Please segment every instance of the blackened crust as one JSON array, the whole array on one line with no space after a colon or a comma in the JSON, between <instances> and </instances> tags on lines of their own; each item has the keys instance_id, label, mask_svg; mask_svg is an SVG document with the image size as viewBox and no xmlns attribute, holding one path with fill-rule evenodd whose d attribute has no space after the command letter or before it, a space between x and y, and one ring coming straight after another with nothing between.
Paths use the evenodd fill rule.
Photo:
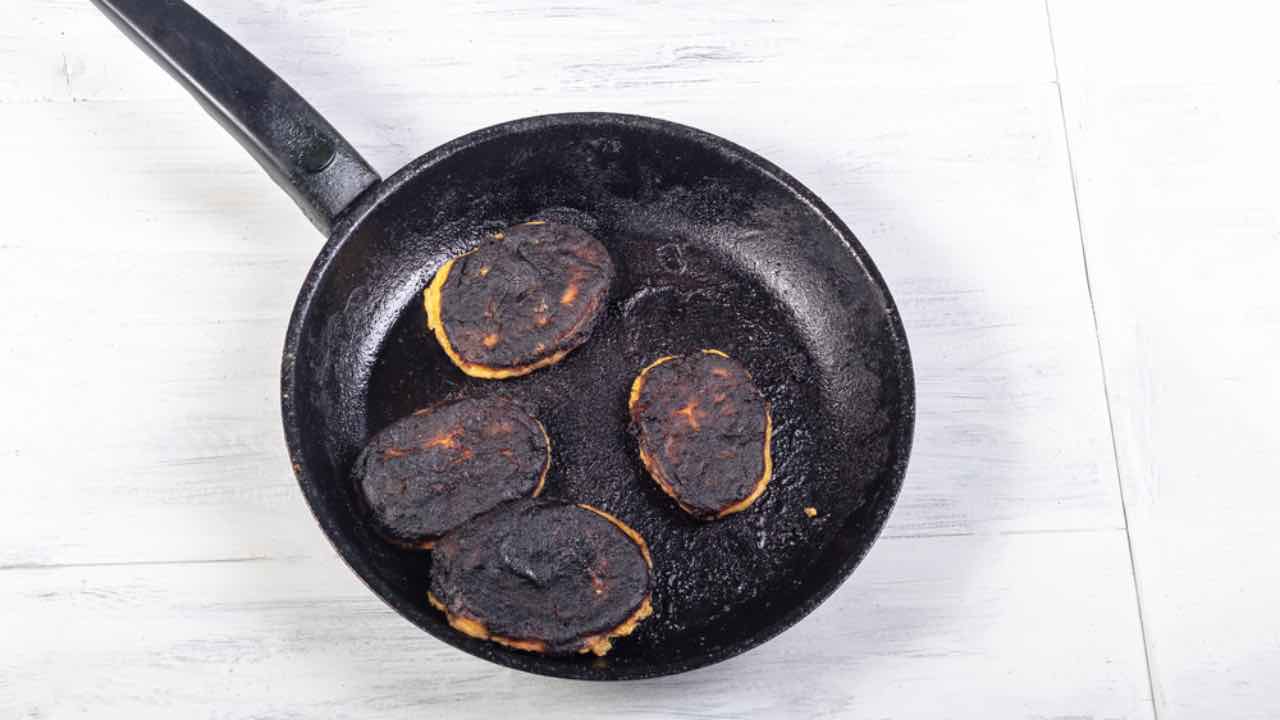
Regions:
<instances>
[{"instance_id":1,"label":"blackened crust","mask_svg":"<svg viewBox=\"0 0 1280 720\"><path fill-rule=\"evenodd\" d=\"M648 613L652 576L643 541L622 523L590 508L541 499L529 499L510 502L469 522L441 539L434 549L430 593L433 604L446 611L453 626L467 633L524 649L548 653L607 652L610 637L627 634Z\"/></svg>"},{"instance_id":2,"label":"blackened crust","mask_svg":"<svg viewBox=\"0 0 1280 720\"><path fill-rule=\"evenodd\" d=\"M536 221L508 228L499 238L443 266L425 294L429 325L453 362L470 375L481 377L513 377L553 363L587 340L603 309L615 271L605 247L588 233L574 226Z\"/></svg>"},{"instance_id":3,"label":"blackened crust","mask_svg":"<svg viewBox=\"0 0 1280 720\"><path fill-rule=\"evenodd\" d=\"M541 423L510 401L496 398L464 399L440 405L401 419L376 434L358 457L353 472L357 488L380 533L399 544L424 548L453 528L503 502L539 492L549 464L549 442Z\"/></svg>"},{"instance_id":4,"label":"blackened crust","mask_svg":"<svg viewBox=\"0 0 1280 720\"><path fill-rule=\"evenodd\" d=\"M720 517L746 508L763 492L772 470L769 449L771 426L768 403L743 366L718 351L706 351L682 357L663 358L643 370L633 386L630 407L633 429L637 435L642 460L656 482L690 514L705 519Z\"/></svg>"}]
</instances>

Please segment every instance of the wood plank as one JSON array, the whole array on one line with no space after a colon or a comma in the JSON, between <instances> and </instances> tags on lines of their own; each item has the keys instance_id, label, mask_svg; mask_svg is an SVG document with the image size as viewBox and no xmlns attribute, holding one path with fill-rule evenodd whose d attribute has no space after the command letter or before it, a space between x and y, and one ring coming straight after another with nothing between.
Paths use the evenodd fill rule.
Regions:
<instances>
[{"instance_id":1,"label":"wood plank","mask_svg":"<svg viewBox=\"0 0 1280 720\"><path fill-rule=\"evenodd\" d=\"M0 244L0 297L6 310L6 341L0 348L2 372L23 381L6 386L0 473L32 481L12 484L0 516L0 564L227 558L267 554L288 556L324 547L293 484L280 430L278 388L279 351L293 298L320 239L291 204L217 126L184 103L168 102L169 108L107 103L0 105L0 124L10 130L0 142L18 178L8 197L20 208Z\"/></svg>"},{"instance_id":2,"label":"wood plank","mask_svg":"<svg viewBox=\"0 0 1280 720\"><path fill-rule=\"evenodd\" d=\"M1091 532L886 540L875 549L855 579L800 625L751 653L707 669L663 680L615 684L586 684L529 676L488 665L422 634L384 608L334 559L20 570L0 573L0 595L6 598L0 624L7 651L0 655L0 715L7 717L131 716L391 718L426 711L461 720L488 718L505 711L536 717L581 718L932 718L944 714L992 717L1149 717L1141 644L1132 616L1132 592L1122 530Z\"/></svg>"},{"instance_id":3,"label":"wood plank","mask_svg":"<svg viewBox=\"0 0 1280 720\"><path fill-rule=\"evenodd\" d=\"M1276 44L1274 30L1280 22L1280 6L1248 0L1217 0L1211 3L1170 3L1159 0L1131 0L1121 3L1109 3L1104 0L1048 0L1058 52L1057 61L1065 88L1080 88L1093 85L1221 85L1244 89L1253 82L1273 82L1280 78L1280 44Z\"/></svg>"},{"instance_id":4,"label":"wood plank","mask_svg":"<svg viewBox=\"0 0 1280 720\"><path fill-rule=\"evenodd\" d=\"M1280 383L1272 369L1280 349L1280 300L1272 277L1280 259L1280 139L1280 74L1271 5L1162 6L1151 14L1100 2L1053 3L1052 9L1085 236L1094 291L1159 715L1163 718L1273 718L1280 714L1274 679L1280 676L1280 578L1275 571L1280 545L1272 515L1280 500L1280 466L1272 410L1280 401ZM1139 33L1150 40L1145 53L1133 53L1129 39ZM1109 27L1101 38L1092 29Z\"/></svg>"},{"instance_id":5,"label":"wood plank","mask_svg":"<svg viewBox=\"0 0 1280 720\"><path fill-rule=\"evenodd\" d=\"M713 11L678 2L549 4L518 0L447 4L207 0L196 3L306 94L385 173L457 134L514 116L597 108L663 116L710 129L762 152L809 184L859 232L897 295L915 350L920 407L915 460L892 525L853 580L800 626L743 658L696 673L642 684L588 685L523 676L473 660L415 631L376 601L334 557L310 519L287 468L277 417L277 356L293 294L320 240L287 199L185 95L83 0L9 0L0 11L0 58L22 58L0 82L0 149L9 164L6 199L22 210L0 240L0 306L7 308L0 376L11 378L0 419L0 475L13 479L0 515L0 716L384 717L444 709L449 717L490 717L504 710L573 717L935 717L943 713L1005 717L1150 717L1146 677L1070 191L1043 6L1021 0L915 0L891 3L743 2Z\"/></svg>"},{"instance_id":6,"label":"wood plank","mask_svg":"<svg viewBox=\"0 0 1280 720\"><path fill-rule=\"evenodd\" d=\"M831 91L848 87L1042 82L1053 78L1042 7L1019 0L920 0L896 3L864 3L840 9L820 0L802 0L783 7L769 0L745 0L714 9L673 1L629 3L598 1L550 4L527 0L488 0L428 5L404 0L395 3L196 0L192 3L310 97L336 93L368 99L381 94L428 94L452 98L503 97L521 99L572 94L589 100L602 92L642 93L657 87L692 92L727 87L759 101L759 92L802 86ZM73 3L59 20L65 30L76 98L176 97L181 92L137 52L120 44L119 34L85 3ZM45 9L51 0L8 0Z\"/></svg>"},{"instance_id":7,"label":"wood plank","mask_svg":"<svg viewBox=\"0 0 1280 720\"><path fill-rule=\"evenodd\" d=\"M21 475L53 475L49 482L21 490L31 501L66 509L70 529L12 508L12 522L0 523L0 564L196 559L307 554L315 546L282 452L276 405L278 351L292 299L319 239L289 202L221 131L185 99L4 106L0 118L17 131L0 140L11 167L38 179L17 189L23 213L5 242L0 294L10 307L32 307L11 325L15 342L0 351L0 367L32 379L15 390L3 427L18 453L0 457L0 469ZM740 139L788 167L823 196L859 231L896 292L914 346L920 397L917 448L908 485L889 532L897 535L1122 527L1099 373L1068 191L1068 177L1051 86L1025 88L887 89L864 92L865 109L838 126L817 115L792 116L781 105L743 125L719 114L717 103L672 95L661 99L679 118ZM476 125L509 109L502 100L447 106L448 116L459 125ZM94 429L70 455L59 431L72 408ZM402 149L372 142L370 155L389 165ZM400 112L411 115L427 106L403 97ZM44 132L63 139L47 146L27 140ZM58 387L64 400L49 402L48 387ZM938 112L950 118L944 129L932 122ZM195 522L204 533L175 532ZM262 522L279 513L287 523Z\"/></svg>"},{"instance_id":8,"label":"wood plank","mask_svg":"<svg viewBox=\"0 0 1280 720\"><path fill-rule=\"evenodd\" d=\"M43 0L6 0L0 7L0 84L0 103L19 101L66 101L71 99L71 79L72 62L63 22L68 16L57 4ZM90 6L86 3L78 3L81 13Z\"/></svg>"}]
</instances>

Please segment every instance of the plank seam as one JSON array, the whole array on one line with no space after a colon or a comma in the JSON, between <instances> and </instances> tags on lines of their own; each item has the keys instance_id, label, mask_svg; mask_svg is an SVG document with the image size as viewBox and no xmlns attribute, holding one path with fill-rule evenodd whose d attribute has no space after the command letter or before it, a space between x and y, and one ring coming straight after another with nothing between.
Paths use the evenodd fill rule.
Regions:
<instances>
[{"instance_id":1,"label":"plank seam","mask_svg":"<svg viewBox=\"0 0 1280 720\"><path fill-rule=\"evenodd\" d=\"M1143 609L1143 602L1123 481L1121 477L1121 469L1110 392L1108 385L1104 351L1090 274L1079 197L1078 183L1071 147L1069 126L1066 113L1050 7L1050 0L1044 0L1046 20L1054 73L1054 82L1057 93L1069 174L1086 287L1093 323L1105 405L1112 447L1113 459L1120 498L1137 610L1137 616L1144 655L1153 720L1159 720L1159 705L1152 667L1150 646Z\"/></svg>"}]
</instances>

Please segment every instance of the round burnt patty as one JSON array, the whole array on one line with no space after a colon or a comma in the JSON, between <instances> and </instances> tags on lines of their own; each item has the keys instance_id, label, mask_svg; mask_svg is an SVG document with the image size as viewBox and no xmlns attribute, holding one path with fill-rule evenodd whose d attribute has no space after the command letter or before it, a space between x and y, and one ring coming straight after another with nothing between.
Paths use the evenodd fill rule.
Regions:
<instances>
[{"instance_id":1,"label":"round burnt patty","mask_svg":"<svg viewBox=\"0 0 1280 720\"><path fill-rule=\"evenodd\" d=\"M510 227L494 240L442 266L424 293L429 328L453 363L470 376L494 379L516 377L555 363L586 340L602 312L614 274L613 264L604 246L584 230L565 224L536 221Z\"/></svg>"},{"instance_id":2,"label":"round burnt patty","mask_svg":"<svg viewBox=\"0 0 1280 720\"><path fill-rule=\"evenodd\" d=\"M541 423L515 404L501 398L457 400L423 410L390 425L375 435L357 458L353 472L358 490L382 535L401 545L430 548L435 540L459 525L505 501L540 493L550 462L550 442Z\"/></svg>"},{"instance_id":3,"label":"round burnt patty","mask_svg":"<svg viewBox=\"0 0 1280 720\"><path fill-rule=\"evenodd\" d=\"M637 435L641 460L658 485L687 512L702 519L720 518L747 508L764 492L773 471L770 451L772 427L769 404L742 365L715 349L680 357L670 356L657 360L644 369L632 384L629 405L633 429Z\"/></svg>"},{"instance_id":4,"label":"round burnt patty","mask_svg":"<svg viewBox=\"0 0 1280 720\"><path fill-rule=\"evenodd\" d=\"M651 613L652 565L645 542L635 531L607 513L591 507L541 499L525 499L508 503L475 519L443 537L434 549L429 601L445 613L451 626L469 635L529 651L556 654L590 651L602 656L612 647L612 639L630 634L638 623Z\"/></svg>"}]
</instances>

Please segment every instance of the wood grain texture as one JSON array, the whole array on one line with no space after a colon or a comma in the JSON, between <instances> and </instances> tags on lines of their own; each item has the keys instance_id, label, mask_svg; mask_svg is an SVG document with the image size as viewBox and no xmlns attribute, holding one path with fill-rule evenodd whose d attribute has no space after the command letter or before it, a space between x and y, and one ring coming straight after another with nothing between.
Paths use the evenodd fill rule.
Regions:
<instances>
[{"instance_id":1,"label":"wood grain texture","mask_svg":"<svg viewBox=\"0 0 1280 720\"><path fill-rule=\"evenodd\" d=\"M0 140L11 165L45 179L23 190L27 207L8 246L3 292L13 308L33 302L40 312L16 317L8 361L39 381L18 387L6 428L23 451L11 467L33 469L55 457L65 465L65 482L25 489L50 505L84 509L71 514L76 532L47 523L0 526L5 563L186 559L305 554L314 537L284 524L250 532L244 522L294 505L294 485L280 445L276 404L278 350L294 293L320 240L246 156L186 100L7 105L0 114L15 132ZM1052 88L875 89L862 93L868 108L837 126L820 117L789 117L788 102L760 110L751 126L735 126L711 104L668 101L678 119L726 134L778 161L815 189L859 232L895 289L915 352L920 401L914 469L889 532L896 535L1122 527L1089 309L1070 203L1068 175ZM99 429L69 458L56 439L64 409L43 401L50 385L93 397L80 412ZM143 517L186 524L181 512L210 503L226 509L228 524L159 544L135 531ZM472 127L503 112L506 103L475 103L452 110ZM42 189L56 185L75 201L76 213L62 212L61 198ZM82 370L90 357L114 378L107 384ZM50 147L26 140L42 131L64 138ZM50 342L85 349L84 353L50 353ZM931 119L937 111L949 116L948 127L940 131ZM56 268L60 282L50 284L44 268ZM374 152L395 153L388 145L367 144Z\"/></svg>"},{"instance_id":2,"label":"wood grain texture","mask_svg":"<svg viewBox=\"0 0 1280 720\"><path fill-rule=\"evenodd\" d=\"M1280 621L1274 609L1280 601L1280 538L1275 531L1274 510L1280 503L1280 461L1273 409L1280 403L1280 383L1273 369L1280 350L1280 297L1273 278L1280 261L1280 138L1280 54L1270 32L1280 15L1271 5L1232 3L1199 6L1144 3L1117 12L1113 2L1053 2L1051 7L1086 242L1159 718L1272 718L1280 716ZM1133 53L1131 38L1141 34L1146 52Z\"/></svg>"},{"instance_id":3,"label":"wood grain texture","mask_svg":"<svg viewBox=\"0 0 1280 720\"><path fill-rule=\"evenodd\" d=\"M822 0L801 0L782 8L768 0L745 0L712 8L672 1L632 3L591 0L571 3L501 0L438 4L428 9L413 0L332 2L320 0L205 0L192 3L311 98L319 92L368 98L384 94L430 94L441 98L509 97L524 103L540 97L575 94L589 101L602 93L648 92L655 87L678 88L689 94L716 87L746 93L781 86L802 86L829 91L851 87L1039 82L1053 78L1043 8L1021 0L863 2L837 9ZM114 30L75 8L67 8L68 52L76 98L178 97L181 91L139 55L120 68L104 65L95 53ZM46 9L50 0L9 0Z\"/></svg>"},{"instance_id":4,"label":"wood grain texture","mask_svg":"<svg viewBox=\"0 0 1280 720\"><path fill-rule=\"evenodd\" d=\"M289 471L278 421L278 356L294 293L322 239L237 145L93 9L79 0L9 0L0 11L0 58L18 58L0 78L0 151L6 159L5 198L21 210L0 238L0 377L8 378L0 418L0 474L9 479L0 512L0 634L0 716L400 717L443 708L453 718L532 708L540 715L651 717L935 717L942 713L1004 717L1149 717L1147 678L1067 161L1044 7L1019 0L789 4L752 0L717 9L671 2L547 4L510 0L450 4L212 0L195 3L300 89L385 174L454 135L517 116L585 109L645 113L699 126L749 146L792 172L836 209L872 252L902 308L916 362L919 408L915 456L898 509L863 569L816 615L757 651L717 668L643 684L597 686L528 677L479 663L416 631L379 604L337 561L307 511ZM79 429L75 448L59 440L70 421Z\"/></svg>"},{"instance_id":5,"label":"wood grain texture","mask_svg":"<svg viewBox=\"0 0 1280 720\"><path fill-rule=\"evenodd\" d=\"M44 209L21 217L16 238L44 237L38 245L16 239L3 270L13 306L38 299L41 314L16 318L18 337L73 342L113 374L113 383L99 383L82 371L85 355L50 353L36 341L10 346L10 362L45 381L18 388L15 401L28 406L7 428L26 451L14 463L39 463L63 455L54 430L64 414L41 401L48 384L94 394L83 420L103 426L68 463L69 486L31 488L49 503L91 504L95 512L78 513L80 533L49 525L39 533L15 524L4 550L7 563L109 561L122 558L195 559L306 553L306 544L285 543L274 527L264 536L234 526L158 545L129 530L154 502L163 514L195 502L292 504L293 484L280 446L276 401L277 348L297 285L318 242L289 203L207 119L182 100L8 106L0 114L18 132L0 141L12 164L38 173L75 164L81 170L57 181L77 201L77 213L59 212L60 197L39 193L28 202ZM795 119L812 144L790 143L771 130L731 130L713 109L685 108L683 120L722 131L780 161L827 198L873 250L898 297L916 354L920 409L913 474L889 532L911 534L1122 527L1084 282L1072 227L1066 167L1051 89L907 90L869 92L869 110L841 128ZM50 149L24 141L40 125L53 125L66 140ZM926 108L945 107L952 124L945 133L931 132ZM143 468L160 451L170 469ZM130 410L138 396L148 396L145 415ZM45 267L56 267L62 282L48 283ZM1013 133L997 124L1012 118L1023 129ZM145 122L147 138L131 129ZM787 122L781 110L767 119Z\"/></svg>"},{"instance_id":6,"label":"wood grain texture","mask_svg":"<svg viewBox=\"0 0 1280 720\"><path fill-rule=\"evenodd\" d=\"M56 9L55 3L26 0L14 0L0 5L0 65L4 70L0 75L0 103L33 101L70 100L70 88L70 60L62 20L66 15Z\"/></svg>"},{"instance_id":7,"label":"wood grain texture","mask_svg":"<svg viewBox=\"0 0 1280 720\"><path fill-rule=\"evenodd\" d=\"M291 477L280 430L278 388L279 353L291 303L319 240L305 224L295 222L296 209L212 122L170 101L163 103L0 104L0 119L7 131L0 143L14 173L34 179L12 186L20 211L0 245L0 302L4 303L7 341L0 349L0 367L19 382L7 388L0 428L9 451L0 456L0 473L43 480L10 485L0 527L0 565L294 555L321 545Z\"/></svg>"},{"instance_id":8,"label":"wood grain texture","mask_svg":"<svg viewBox=\"0 0 1280 720\"><path fill-rule=\"evenodd\" d=\"M423 715L480 720L509 712L531 717L652 719L725 718L1148 717L1145 673L1136 625L1115 623L1133 609L1123 531L884 540L852 581L803 623L759 649L720 665L673 678L618 684L567 682L508 671L464 655L414 630L381 606L336 559L20 570L0 573L0 592L6 600L0 627L9 650L0 656L0 715L16 719L107 715L139 718L205 717L392 718Z\"/></svg>"}]
</instances>

